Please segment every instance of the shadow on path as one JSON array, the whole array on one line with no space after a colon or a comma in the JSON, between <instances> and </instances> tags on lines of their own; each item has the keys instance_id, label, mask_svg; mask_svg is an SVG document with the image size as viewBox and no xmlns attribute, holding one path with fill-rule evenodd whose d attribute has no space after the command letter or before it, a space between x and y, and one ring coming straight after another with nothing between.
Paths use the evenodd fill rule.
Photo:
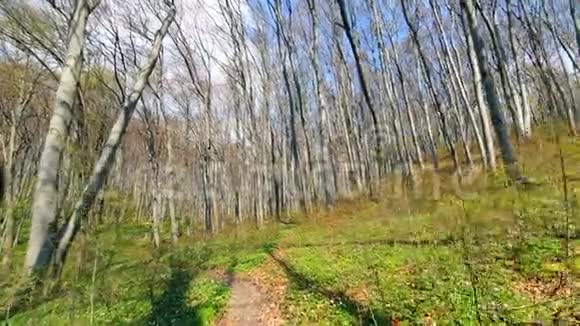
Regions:
<instances>
[{"instance_id":1,"label":"shadow on path","mask_svg":"<svg viewBox=\"0 0 580 326\"><path fill-rule=\"evenodd\" d=\"M291 286L295 286L300 290L310 292L324 297L334 302L338 302L337 307L349 314L358 321L356 325L391 325L389 316L383 312L378 311L367 306L353 299L341 291L333 291L325 288L313 280L300 273L293 267L284 260L274 253L269 253L273 260L281 266L291 283Z\"/></svg>"}]
</instances>

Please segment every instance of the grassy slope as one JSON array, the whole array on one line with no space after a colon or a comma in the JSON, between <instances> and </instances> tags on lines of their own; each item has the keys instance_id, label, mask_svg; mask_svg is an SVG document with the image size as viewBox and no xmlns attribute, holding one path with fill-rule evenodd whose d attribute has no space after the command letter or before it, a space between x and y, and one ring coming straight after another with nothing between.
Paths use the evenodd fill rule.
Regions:
<instances>
[{"instance_id":1,"label":"grassy slope","mask_svg":"<svg viewBox=\"0 0 580 326\"><path fill-rule=\"evenodd\" d=\"M216 319L225 307L229 294L228 284L216 279L214 270L249 274L259 279L281 304L289 324L413 324L434 319L440 324L452 323L473 324L479 319L483 324L543 320L550 320L555 313L568 314L574 309L571 293L574 284L562 282L566 275L578 276L580 260L565 260L564 242L566 212L564 208L558 152L552 141L538 140L522 146L519 150L525 172L539 183L522 191L504 185L503 176L476 175L458 194L451 177L441 177L441 198L433 199L433 181L431 173L425 173L420 182L422 190L407 190L403 194L391 179L379 203L362 200L341 202L333 211L308 214L308 218L296 217L291 225L272 225L261 231L248 230L228 233L210 240L182 243L176 254L152 253L147 236L148 227L127 225L101 229L86 245L82 259L84 268L78 269L78 255L72 255L60 290L16 311L9 321L11 325L103 324L167 324L180 325L207 324ZM570 187L578 194L580 189L580 142L567 137L562 141L569 175L573 176ZM0 304L5 305L12 288L0 286ZM580 208L576 208L570 218L572 226L578 226ZM570 247L580 250L580 242L573 240ZM92 283L95 256L97 269ZM578 231L572 227L572 234L578 236ZM17 256L22 257L21 245Z\"/></svg>"}]
</instances>

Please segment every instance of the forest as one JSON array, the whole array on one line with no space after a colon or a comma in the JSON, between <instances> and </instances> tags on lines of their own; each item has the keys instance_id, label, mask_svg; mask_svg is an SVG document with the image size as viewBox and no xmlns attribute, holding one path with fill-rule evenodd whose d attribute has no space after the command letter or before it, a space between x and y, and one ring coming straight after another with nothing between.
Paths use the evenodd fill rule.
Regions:
<instances>
[{"instance_id":1,"label":"forest","mask_svg":"<svg viewBox=\"0 0 580 326\"><path fill-rule=\"evenodd\" d=\"M573 325L580 322L580 102L580 14L576 0L0 0L0 325L514 325Z\"/></svg>"}]
</instances>

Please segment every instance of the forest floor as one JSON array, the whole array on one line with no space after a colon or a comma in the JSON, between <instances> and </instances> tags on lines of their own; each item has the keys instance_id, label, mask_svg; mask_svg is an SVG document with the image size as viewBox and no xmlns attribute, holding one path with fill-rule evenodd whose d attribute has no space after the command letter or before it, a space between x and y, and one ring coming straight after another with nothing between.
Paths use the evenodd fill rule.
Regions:
<instances>
[{"instance_id":1,"label":"forest floor","mask_svg":"<svg viewBox=\"0 0 580 326\"><path fill-rule=\"evenodd\" d=\"M216 279L226 283L231 288L231 295L224 314L216 325L220 326L253 325L282 325L283 322L277 301L266 291L260 285L260 281L252 277L236 275L220 270L216 272Z\"/></svg>"},{"instance_id":2,"label":"forest floor","mask_svg":"<svg viewBox=\"0 0 580 326\"><path fill-rule=\"evenodd\" d=\"M0 307L4 323L11 325L77 325L94 324L135 325L254 325L305 324L339 325L478 324L513 324L525 322L563 320L579 322L580 254L580 138L561 138L569 200L565 205L559 149L554 138L541 136L517 147L523 171L532 183L518 186L507 185L503 173L487 174L478 169L465 169L462 179L447 173L435 174L427 170L418 177L413 186L403 186L404 180L395 176L385 181L379 201L362 198L339 201L332 210L290 214L288 224L270 223L260 230L247 226L232 229L210 239L182 239L177 249L171 247L169 239L161 250L153 251L148 237L149 225L120 224L100 226L78 244L68 263L62 282L43 295L31 294L28 303L10 306L15 294L13 279L0 280ZM23 259L24 243L19 245L16 259Z\"/></svg>"}]
</instances>

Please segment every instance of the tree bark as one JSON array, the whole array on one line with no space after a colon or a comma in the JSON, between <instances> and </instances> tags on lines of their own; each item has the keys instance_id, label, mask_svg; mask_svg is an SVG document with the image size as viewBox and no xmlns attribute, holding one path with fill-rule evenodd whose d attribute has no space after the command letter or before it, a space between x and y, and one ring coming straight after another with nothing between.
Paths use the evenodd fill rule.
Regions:
<instances>
[{"instance_id":1,"label":"tree bark","mask_svg":"<svg viewBox=\"0 0 580 326\"><path fill-rule=\"evenodd\" d=\"M315 79L314 84L316 99L316 103L319 113L318 134L319 138L320 154L321 158L317 168L320 172L321 179L324 196L324 202L327 207L332 207L334 204L334 195L337 189L331 189L331 185L334 184L333 176L328 169L331 167L330 160L329 149L328 148L329 144L327 112L326 106L323 98L321 86L323 85L323 81L320 72L318 60L318 16L316 10L316 0L307 0L308 4L311 23L312 43L310 51L310 57Z\"/></svg>"},{"instance_id":2,"label":"tree bark","mask_svg":"<svg viewBox=\"0 0 580 326\"><path fill-rule=\"evenodd\" d=\"M33 201L31 230L25 262L25 267L29 273L40 272L48 267L52 254L56 226L58 194L58 182L62 156L67 138L77 95L77 89L82 67L82 54L85 40L86 24L91 11L88 0L77 0L75 6L74 12L69 24L70 29L69 33L67 54L56 95L54 110L39 163L36 187Z\"/></svg>"},{"instance_id":3,"label":"tree bark","mask_svg":"<svg viewBox=\"0 0 580 326\"><path fill-rule=\"evenodd\" d=\"M514 38L513 21L513 14L511 8L511 0L506 1L508 25L509 43L513 58L515 68L517 84L518 97L515 102L518 103L518 120L521 120L522 130L522 135L525 139L531 137L531 128L528 118L530 114L529 100L528 100L526 88L522 75Z\"/></svg>"},{"instance_id":4,"label":"tree bark","mask_svg":"<svg viewBox=\"0 0 580 326\"><path fill-rule=\"evenodd\" d=\"M440 130L446 143L454 162L455 168L459 170L461 168L456 149L450 134L449 133L450 130L448 121L443 110L439 96L435 89L431 69L431 67L427 61L420 41L419 40L417 28L408 15L406 0L400 0L401 5L403 10L403 14L405 21L411 32L411 35L418 52L425 76L426 81L438 115L441 126Z\"/></svg>"},{"instance_id":5,"label":"tree bark","mask_svg":"<svg viewBox=\"0 0 580 326\"><path fill-rule=\"evenodd\" d=\"M382 150L381 131L377 113L376 114L376 109L372 102L370 92L368 88L357 45L353 35L347 11L345 0L336 0L339 6L343 26L354 57L357 70L357 73L363 94L364 99L371 114L374 131L375 141L375 151L379 174L380 177L384 170L384 163Z\"/></svg>"},{"instance_id":6,"label":"tree bark","mask_svg":"<svg viewBox=\"0 0 580 326\"><path fill-rule=\"evenodd\" d=\"M491 118L500 147L504 164L509 177L513 180L521 179L521 177L515 154L510 143L508 130L504 120L497 92L494 83L493 78L489 70L487 60L484 53L485 44L478 31L473 4L472 0L460 0L460 3L466 17L467 23L473 42L473 47L476 55L478 66L482 76L482 81L490 112Z\"/></svg>"},{"instance_id":7,"label":"tree bark","mask_svg":"<svg viewBox=\"0 0 580 326\"><path fill-rule=\"evenodd\" d=\"M57 275L60 274L67 252L73 240L79 229L80 224L94 203L96 196L105 183L114 161L116 152L120 145L129 123L144 89L147 84L148 79L154 69L159 56L163 39L167 33L170 25L174 22L176 8L171 6L168 14L159 30L156 32L154 40L145 62L142 67L138 72L137 77L130 93L121 110L97 161L94 167L91 175L80 196L60 238L55 256L55 271Z\"/></svg>"},{"instance_id":8,"label":"tree bark","mask_svg":"<svg viewBox=\"0 0 580 326\"><path fill-rule=\"evenodd\" d=\"M577 50L578 55L580 56L580 17L577 17L576 12L577 0L569 0L571 17L574 22L576 40Z\"/></svg>"}]
</instances>

